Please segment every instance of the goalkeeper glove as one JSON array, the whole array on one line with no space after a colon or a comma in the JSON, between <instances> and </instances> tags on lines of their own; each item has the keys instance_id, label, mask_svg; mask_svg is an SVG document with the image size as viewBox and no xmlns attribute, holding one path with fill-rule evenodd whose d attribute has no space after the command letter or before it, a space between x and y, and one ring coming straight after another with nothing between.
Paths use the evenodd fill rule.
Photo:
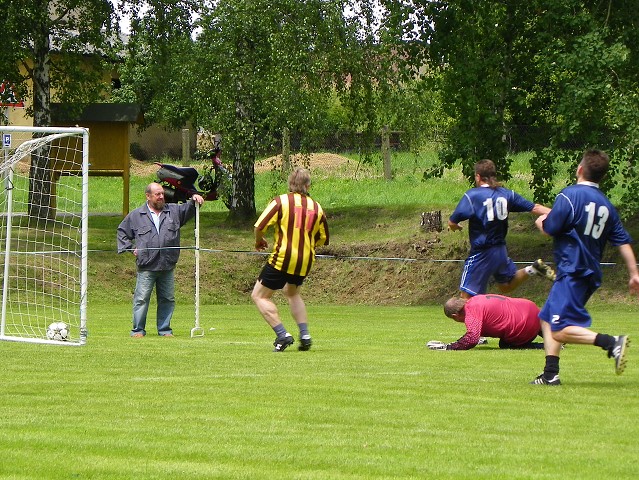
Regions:
<instances>
[{"instance_id":1,"label":"goalkeeper glove","mask_svg":"<svg viewBox=\"0 0 639 480\"><path fill-rule=\"evenodd\" d=\"M448 344L442 342L437 340L432 340L427 343L427 347L432 350L447 350Z\"/></svg>"}]
</instances>

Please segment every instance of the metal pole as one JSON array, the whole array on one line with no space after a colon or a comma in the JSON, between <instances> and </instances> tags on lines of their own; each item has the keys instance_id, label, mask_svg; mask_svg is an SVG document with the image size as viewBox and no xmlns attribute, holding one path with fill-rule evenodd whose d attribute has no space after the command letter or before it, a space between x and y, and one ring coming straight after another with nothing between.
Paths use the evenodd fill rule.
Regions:
<instances>
[{"instance_id":1,"label":"metal pole","mask_svg":"<svg viewBox=\"0 0 639 480\"><path fill-rule=\"evenodd\" d=\"M89 193L89 132L86 128L82 135L83 150L82 167L82 207L81 230L81 273L80 286L81 290L80 309L80 336L79 341L82 346L87 342L87 317L88 273L88 243Z\"/></svg>"},{"instance_id":2,"label":"metal pole","mask_svg":"<svg viewBox=\"0 0 639 480\"><path fill-rule=\"evenodd\" d=\"M12 186L13 178L13 166L11 166L8 173L8 176L5 187L7 191L7 209L6 216L7 220L6 231L5 260L2 293L2 300L0 324L0 337L5 337L6 321L6 312L8 297L9 271L11 255L12 212L13 204L13 190ZM7 162L8 153L8 149L4 149L4 162Z\"/></svg>"},{"instance_id":3,"label":"metal pole","mask_svg":"<svg viewBox=\"0 0 639 480\"><path fill-rule=\"evenodd\" d=\"M195 216L195 232L194 230L195 238L195 325L191 330L191 337L200 337L204 336L203 328L200 327L199 316L200 283L200 274L199 270L200 254L199 223L200 225L200 206L198 202L195 202L196 213Z\"/></svg>"}]
</instances>

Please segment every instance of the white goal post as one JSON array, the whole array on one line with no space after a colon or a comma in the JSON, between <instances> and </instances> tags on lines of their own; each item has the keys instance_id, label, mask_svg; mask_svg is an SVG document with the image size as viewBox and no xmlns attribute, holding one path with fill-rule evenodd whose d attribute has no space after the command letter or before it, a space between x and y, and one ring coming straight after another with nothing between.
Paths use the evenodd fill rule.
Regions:
<instances>
[{"instance_id":1,"label":"white goal post","mask_svg":"<svg viewBox=\"0 0 639 480\"><path fill-rule=\"evenodd\" d=\"M89 131L83 128L28 127L0 126L3 144L0 161L0 241L1 309L0 340L77 346L86 344L88 220ZM50 339L47 335L48 325L62 321L68 325L68 336L63 340Z\"/></svg>"},{"instance_id":2,"label":"white goal post","mask_svg":"<svg viewBox=\"0 0 639 480\"><path fill-rule=\"evenodd\" d=\"M191 337L204 337L204 331L200 324L200 237L199 233L200 219L200 206L196 201L195 206L196 210L195 217L195 227L194 231L195 239L195 314L195 321L194 326L191 330Z\"/></svg>"}]
</instances>

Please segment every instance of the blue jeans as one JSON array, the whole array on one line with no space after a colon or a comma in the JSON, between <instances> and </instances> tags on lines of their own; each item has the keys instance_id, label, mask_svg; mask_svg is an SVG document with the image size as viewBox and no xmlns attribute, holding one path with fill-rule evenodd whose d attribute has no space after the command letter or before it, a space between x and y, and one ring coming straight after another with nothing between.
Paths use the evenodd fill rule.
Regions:
<instances>
[{"instance_id":1,"label":"blue jeans","mask_svg":"<svg viewBox=\"0 0 639 480\"><path fill-rule=\"evenodd\" d=\"M162 271L150 271L138 270L136 284L133 301L133 328L131 331L131 335L138 333L146 334L145 330L147 313L149 308L150 299L154 286L156 287L157 307L157 329L159 335L163 335L172 334L170 323L175 308L174 287L174 269Z\"/></svg>"}]
</instances>

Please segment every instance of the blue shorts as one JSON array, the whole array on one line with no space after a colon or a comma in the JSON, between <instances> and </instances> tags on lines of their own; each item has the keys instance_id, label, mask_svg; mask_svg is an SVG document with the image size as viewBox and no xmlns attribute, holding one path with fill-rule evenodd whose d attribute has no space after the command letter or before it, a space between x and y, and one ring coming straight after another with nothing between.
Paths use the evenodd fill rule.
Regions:
<instances>
[{"instance_id":1,"label":"blue shorts","mask_svg":"<svg viewBox=\"0 0 639 480\"><path fill-rule=\"evenodd\" d=\"M510 282L517 272L517 268L513 261L508 256L506 245L501 245L482 250L469 256L465 262L459 289L473 296L486 293L489 281L493 276L497 283L505 284Z\"/></svg>"},{"instance_id":2,"label":"blue shorts","mask_svg":"<svg viewBox=\"0 0 639 480\"><path fill-rule=\"evenodd\" d=\"M551 288L547 299L539 315L540 319L549 323L552 331L559 331L569 326L577 326L586 328L590 326L592 322L591 317L585 307L586 303L592 295L600 286L600 282L594 279L592 275L585 277L573 277L565 275L559 278L554 282Z\"/></svg>"}]
</instances>

